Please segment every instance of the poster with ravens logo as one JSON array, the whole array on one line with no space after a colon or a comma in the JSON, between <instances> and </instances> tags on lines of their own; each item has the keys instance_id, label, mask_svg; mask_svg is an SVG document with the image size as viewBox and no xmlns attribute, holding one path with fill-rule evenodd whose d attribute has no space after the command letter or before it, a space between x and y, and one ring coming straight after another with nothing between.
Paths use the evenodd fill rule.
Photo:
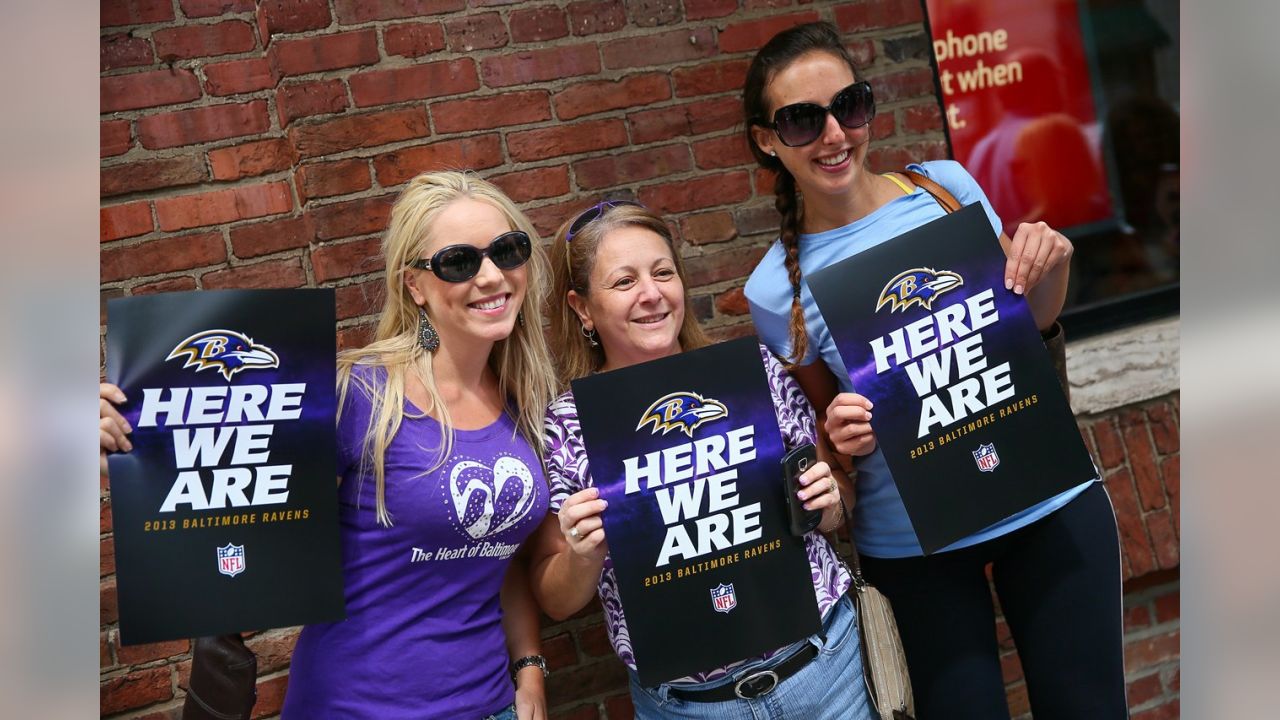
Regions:
<instances>
[{"instance_id":1,"label":"poster with ravens logo","mask_svg":"<svg viewBox=\"0 0 1280 720\"><path fill-rule=\"evenodd\" d=\"M119 409L131 427L132 451L108 456L121 642L132 644L336 620L344 616L337 515L335 456L335 315L333 290L231 290L172 293L109 300L105 379L121 388L128 400Z\"/></svg>"},{"instance_id":2,"label":"poster with ravens logo","mask_svg":"<svg viewBox=\"0 0 1280 720\"><path fill-rule=\"evenodd\" d=\"M803 539L790 535L782 472L783 443L760 348L755 338L744 338L577 380L571 383L592 478L609 505L603 516L609 552L605 565L614 571L640 681L647 686L706 671L781 647L820 630L820 621Z\"/></svg>"},{"instance_id":3,"label":"poster with ravens logo","mask_svg":"<svg viewBox=\"0 0 1280 720\"><path fill-rule=\"evenodd\" d=\"M976 203L895 238L866 249L810 275L806 280L845 366L853 391L868 397L876 407L871 423L877 443L925 554L933 552L1094 478L1097 474L1024 297L1004 288L1005 256L982 206Z\"/></svg>"}]
</instances>

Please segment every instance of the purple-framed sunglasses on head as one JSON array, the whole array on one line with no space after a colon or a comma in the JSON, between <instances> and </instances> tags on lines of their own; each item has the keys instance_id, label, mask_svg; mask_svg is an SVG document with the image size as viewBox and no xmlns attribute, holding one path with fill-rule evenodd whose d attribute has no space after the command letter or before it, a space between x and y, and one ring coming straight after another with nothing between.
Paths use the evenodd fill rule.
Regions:
<instances>
[{"instance_id":1,"label":"purple-framed sunglasses on head","mask_svg":"<svg viewBox=\"0 0 1280 720\"><path fill-rule=\"evenodd\" d=\"M573 237L589 224L600 217L610 208L621 206L627 206L644 207L641 203L635 201L623 199L601 201L581 212L572 222L566 235L566 244L572 241Z\"/></svg>"}]
</instances>

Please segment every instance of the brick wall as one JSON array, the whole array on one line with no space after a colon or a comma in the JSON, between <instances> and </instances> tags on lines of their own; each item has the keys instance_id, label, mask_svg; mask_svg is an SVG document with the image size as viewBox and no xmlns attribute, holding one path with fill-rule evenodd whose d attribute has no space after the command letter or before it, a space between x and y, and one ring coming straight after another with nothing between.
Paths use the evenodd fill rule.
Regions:
<instances>
[{"instance_id":1,"label":"brick wall","mask_svg":"<svg viewBox=\"0 0 1280 720\"><path fill-rule=\"evenodd\" d=\"M751 332L741 285L777 229L769 176L755 170L740 136L739 91L750 54L780 28L819 17L837 23L876 91L879 107L870 162L877 171L946 155L918 1L896 0L821 3L802 0L399 0L104 0L101 6L101 296L108 297L200 288L321 286L337 288L340 345L359 345L369 337L379 301L376 248L392 199L403 182L422 170L469 166L500 185L523 207L546 238L572 212L601 196L634 196L672 219L690 270L694 313L720 339ZM1108 474L1125 537L1126 578L1162 577L1174 592L1173 620L1158 621L1159 600L1149 598L1143 640L1173 628L1173 651L1134 677L1135 709L1177 694L1177 399L1161 413L1146 406L1084 421ZM132 647L118 646L109 492L103 483L101 521L101 710L108 717L177 717L191 663L187 641ZM621 668L608 647L597 606L569 621L545 627L545 651L556 671L550 681L551 701L561 718L630 717ZM295 630L274 630L249 639L261 663L257 718L279 712ZM1139 449L1143 432L1153 437L1151 449Z\"/></svg>"}]
</instances>

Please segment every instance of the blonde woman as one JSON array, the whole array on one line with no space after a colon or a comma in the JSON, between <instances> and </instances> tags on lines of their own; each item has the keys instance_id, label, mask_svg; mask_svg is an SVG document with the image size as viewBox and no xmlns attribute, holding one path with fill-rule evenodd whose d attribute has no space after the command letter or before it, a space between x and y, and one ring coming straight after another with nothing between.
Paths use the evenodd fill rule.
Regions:
<instances>
[{"instance_id":1,"label":"blonde woman","mask_svg":"<svg viewBox=\"0 0 1280 720\"><path fill-rule=\"evenodd\" d=\"M283 717L423 718L545 718L544 661L538 654L538 618L528 589L526 560L516 549L547 515L548 489L541 470L542 415L555 385L539 315L547 280L546 261L531 223L497 188L464 172L435 172L414 177L395 203L382 247L386 265L386 299L373 343L338 355L338 440L340 512L347 620L304 627L294 652ZM103 446L122 438L104 403Z\"/></svg>"}]
</instances>

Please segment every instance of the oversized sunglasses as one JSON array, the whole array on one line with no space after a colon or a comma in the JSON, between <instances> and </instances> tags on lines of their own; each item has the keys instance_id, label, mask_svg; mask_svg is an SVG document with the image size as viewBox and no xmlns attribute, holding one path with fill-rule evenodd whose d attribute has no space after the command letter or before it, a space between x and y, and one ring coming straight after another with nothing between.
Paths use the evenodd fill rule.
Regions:
<instances>
[{"instance_id":1,"label":"oversized sunglasses","mask_svg":"<svg viewBox=\"0 0 1280 720\"><path fill-rule=\"evenodd\" d=\"M477 275L485 257L489 257L497 268L504 270L513 270L525 264L531 258L532 246L529 234L517 230L498 235L487 248L481 249L469 244L458 244L447 246L438 251L429 259L419 259L411 263L411 267L432 272L443 281L454 283L467 281Z\"/></svg>"},{"instance_id":2,"label":"oversized sunglasses","mask_svg":"<svg viewBox=\"0 0 1280 720\"><path fill-rule=\"evenodd\" d=\"M586 209L577 216L570 225L566 235L566 243L571 242L574 236L593 221L599 218L610 208L621 206L628 206L643 207L639 202L624 200L606 200Z\"/></svg>"},{"instance_id":3,"label":"oversized sunglasses","mask_svg":"<svg viewBox=\"0 0 1280 720\"><path fill-rule=\"evenodd\" d=\"M760 121L760 125L774 130L781 142L790 147L807 145L820 137L825 127L827 114L832 115L840 125L847 129L859 128L869 123L875 117L875 103L871 86L867 81L860 81L846 87L835 94L829 107L807 102L795 103L775 110L772 123Z\"/></svg>"}]
</instances>

